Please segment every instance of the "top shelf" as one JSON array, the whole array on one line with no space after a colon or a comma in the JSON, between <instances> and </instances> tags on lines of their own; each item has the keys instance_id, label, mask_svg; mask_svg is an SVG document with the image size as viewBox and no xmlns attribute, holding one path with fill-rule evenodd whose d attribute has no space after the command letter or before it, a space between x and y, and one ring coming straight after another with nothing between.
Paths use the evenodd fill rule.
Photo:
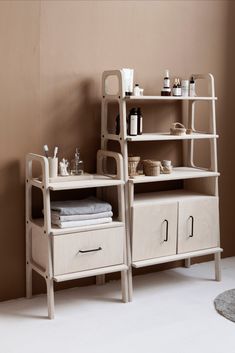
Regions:
<instances>
[{"instance_id":1,"label":"top shelf","mask_svg":"<svg viewBox=\"0 0 235 353\"><path fill-rule=\"evenodd\" d=\"M81 178L79 181L79 175L77 179L77 180L70 181L66 181L66 177L61 177L62 181L54 182L49 182L48 187L49 189L53 191L60 190L65 190L80 189L89 188L104 187L120 185L124 184L124 180L115 179L111 177L100 175L94 174L96 175L91 175L91 178L87 179ZM41 188L43 188L43 183L41 180L37 179L32 179L31 182L32 185Z\"/></svg>"},{"instance_id":2,"label":"top shelf","mask_svg":"<svg viewBox=\"0 0 235 353\"><path fill-rule=\"evenodd\" d=\"M124 99L127 101L144 101L153 100L158 101L156 100L167 101L206 101L210 101L217 100L217 97L210 97L212 96L205 97L201 97L197 96L193 97L190 96L186 97L182 96L178 97L174 96L126 96Z\"/></svg>"}]
</instances>

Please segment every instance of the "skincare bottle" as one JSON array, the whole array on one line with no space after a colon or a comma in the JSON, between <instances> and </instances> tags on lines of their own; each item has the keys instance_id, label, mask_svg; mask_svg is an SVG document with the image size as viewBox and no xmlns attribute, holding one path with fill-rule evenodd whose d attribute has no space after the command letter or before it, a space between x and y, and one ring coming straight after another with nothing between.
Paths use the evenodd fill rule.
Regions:
<instances>
[{"instance_id":1,"label":"skincare bottle","mask_svg":"<svg viewBox=\"0 0 235 353\"><path fill-rule=\"evenodd\" d=\"M193 97L196 96L195 87L195 82L193 76L190 78L189 91L189 95Z\"/></svg>"},{"instance_id":2,"label":"skincare bottle","mask_svg":"<svg viewBox=\"0 0 235 353\"><path fill-rule=\"evenodd\" d=\"M182 96L182 88L180 79L178 77L178 85L177 83L178 89L178 95L181 96Z\"/></svg>"},{"instance_id":3,"label":"skincare bottle","mask_svg":"<svg viewBox=\"0 0 235 353\"><path fill-rule=\"evenodd\" d=\"M128 119L128 135L133 136L137 136L138 130L138 113L136 108L132 108L129 114Z\"/></svg>"},{"instance_id":4,"label":"skincare bottle","mask_svg":"<svg viewBox=\"0 0 235 353\"><path fill-rule=\"evenodd\" d=\"M161 91L161 96L171 96L170 80L169 74L169 70L165 70L164 80L163 87Z\"/></svg>"},{"instance_id":5,"label":"skincare bottle","mask_svg":"<svg viewBox=\"0 0 235 353\"><path fill-rule=\"evenodd\" d=\"M143 131L143 119L142 115L141 110L139 107L137 110L138 118L138 122L137 133L138 135L142 135Z\"/></svg>"},{"instance_id":6,"label":"skincare bottle","mask_svg":"<svg viewBox=\"0 0 235 353\"><path fill-rule=\"evenodd\" d=\"M180 81L178 78L175 78L173 88L173 96L180 96L182 95L182 91Z\"/></svg>"},{"instance_id":7,"label":"skincare bottle","mask_svg":"<svg viewBox=\"0 0 235 353\"><path fill-rule=\"evenodd\" d=\"M170 81L169 74L169 70L165 70L164 81L164 88L170 88Z\"/></svg>"},{"instance_id":8,"label":"skincare bottle","mask_svg":"<svg viewBox=\"0 0 235 353\"><path fill-rule=\"evenodd\" d=\"M139 84L135 84L134 91L134 96L140 96L140 89Z\"/></svg>"},{"instance_id":9,"label":"skincare bottle","mask_svg":"<svg viewBox=\"0 0 235 353\"><path fill-rule=\"evenodd\" d=\"M181 81L182 91L182 96L187 97L189 94L189 80L183 80Z\"/></svg>"}]
</instances>

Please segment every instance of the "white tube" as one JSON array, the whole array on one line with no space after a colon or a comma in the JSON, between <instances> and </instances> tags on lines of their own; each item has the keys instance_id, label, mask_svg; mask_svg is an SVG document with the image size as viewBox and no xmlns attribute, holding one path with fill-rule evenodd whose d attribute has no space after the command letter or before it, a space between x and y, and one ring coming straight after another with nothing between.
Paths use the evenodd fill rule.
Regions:
<instances>
[{"instance_id":1,"label":"white tube","mask_svg":"<svg viewBox=\"0 0 235 353\"><path fill-rule=\"evenodd\" d=\"M125 89L125 93L128 95L131 95L133 91L134 72L134 69L127 68L123 68L122 70L124 74Z\"/></svg>"}]
</instances>

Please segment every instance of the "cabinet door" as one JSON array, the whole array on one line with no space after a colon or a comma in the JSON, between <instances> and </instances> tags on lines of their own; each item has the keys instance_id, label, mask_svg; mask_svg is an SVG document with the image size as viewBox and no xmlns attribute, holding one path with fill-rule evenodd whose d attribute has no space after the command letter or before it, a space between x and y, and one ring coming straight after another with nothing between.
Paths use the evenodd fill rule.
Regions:
<instances>
[{"instance_id":1,"label":"cabinet door","mask_svg":"<svg viewBox=\"0 0 235 353\"><path fill-rule=\"evenodd\" d=\"M197 200L193 199L182 201L179 202L179 216L178 239L178 253L183 253L197 250L210 248L219 246L219 223L218 202L218 198L210 196L206 197L206 196Z\"/></svg>"},{"instance_id":2,"label":"cabinet door","mask_svg":"<svg viewBox=\"0 0 235 353\"><path fill-rule=\"evenodd\" d=\"M132 251L133 261L148 259L158 257L176 254L177 226L177 202L171 203L139 205L135 205L132 210L133 214L132 229Z\"/></svg>"}]
</instances>

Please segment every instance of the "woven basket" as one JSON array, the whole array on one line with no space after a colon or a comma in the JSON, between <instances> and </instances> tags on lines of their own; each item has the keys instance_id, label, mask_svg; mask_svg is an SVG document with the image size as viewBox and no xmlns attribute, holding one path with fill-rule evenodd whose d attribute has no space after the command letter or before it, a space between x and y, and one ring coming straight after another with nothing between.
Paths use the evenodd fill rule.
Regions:
<instances>
[{"instance_id":1,"label":"woven basket","mask_svg":"<svg viewBox=\"0 0 235 353\"><path fill-rule=\"evenodd\" d=\"M170 133L173 135L185 135L186 133L186 129L184 125L178 122L177 123L173 123L172 126L171 130L170 128Z\"/></svg>"},{"instance_id":2,"label":"woven basket","mask_svg":"<svg viewBox=\"0 0 235 353\"><path fill-rule=\"evenodd\" d=\"M160 175L161 167L161 162L159 161L148 160L144 160L143 163L144 174L147 176L156 176Z\"/></svg>"},{"instance_id":3,"label":"woven basket","mask_svg":"<svg viewBox=\"0 0 235 353\"><path fill-rule=\"evenodd\" d=\"M128 157L128 173L130 177L132 177L138 175L137 171L137 167L139 163L140 159L140 157L138 156L132 156Z\"/></svg>"}]
</instances>

